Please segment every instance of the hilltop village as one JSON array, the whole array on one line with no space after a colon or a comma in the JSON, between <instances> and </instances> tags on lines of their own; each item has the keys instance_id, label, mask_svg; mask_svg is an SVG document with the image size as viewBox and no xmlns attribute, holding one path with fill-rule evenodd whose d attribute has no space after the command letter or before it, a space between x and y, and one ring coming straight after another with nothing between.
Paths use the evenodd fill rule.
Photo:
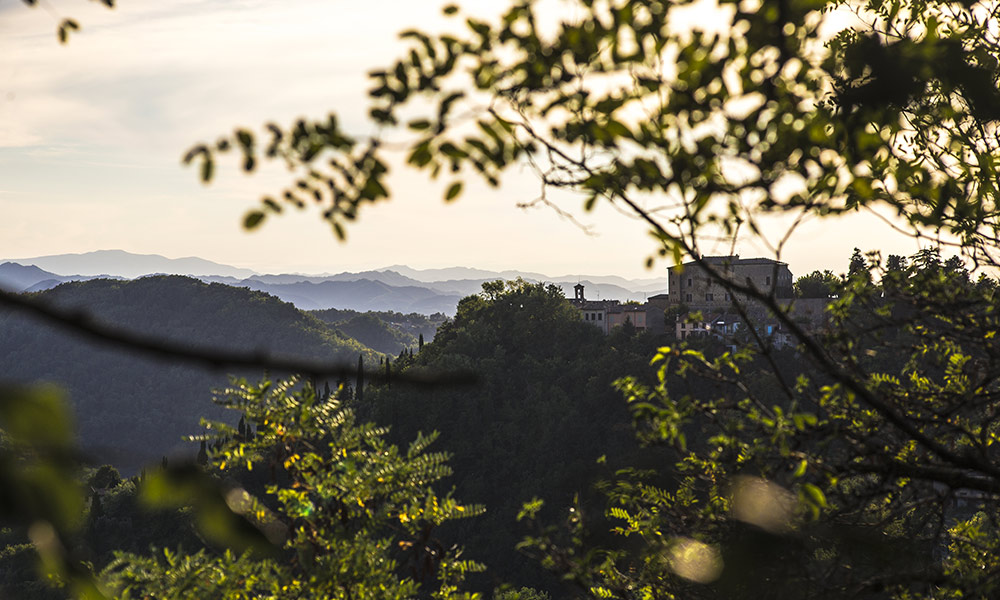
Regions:
<instances>
[{"instance_id":1,"label":"hilltop village","mask_svg":"<svg viewBox=\"0 0 1000 600\"><path fill-rule=\"evenodd\" d=\"M669 272L668 292L649 297L645 303L586 299L584 286L578 283L574 288L574 298L569 300L579 311L582 319L608 334L616 327L629 324L638 330L664 334L671 329L678 340L695 335L713 335L728 339L752 322L758 333L771 338L777 346L791 343L790 335L770 310L755 300L742 296L734 297L697 261L690 261ZM808 329L814 329L821 324L827 300L820 298L793 298L793 276L787 263L767 258L742 258L738 255L702 257L701 261L730 281L747 285L775 298L777 302L790 310L794 319ZM700 318L685 318L684 315L700 315Z\"/></svg>"}]
</instances>

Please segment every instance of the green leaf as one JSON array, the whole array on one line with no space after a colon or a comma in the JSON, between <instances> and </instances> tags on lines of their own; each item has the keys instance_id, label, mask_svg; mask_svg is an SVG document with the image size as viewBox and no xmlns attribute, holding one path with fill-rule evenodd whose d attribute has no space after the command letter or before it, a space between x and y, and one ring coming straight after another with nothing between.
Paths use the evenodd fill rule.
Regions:
<instances>
[{"instance_id":1,"label":"green leaf","mask_svg":"<svg viewBox=\"0 0 1000 600\"><path fill-rule=\"evenodd\" d=\"M262 222L266 216L264 212L257 210L247 213L244 219L244 228L248 230L252 230L258 227Z\"/></svg>"},{"instance_id":2,"label":"green leaf","mask_svg":"<svg viewBox=\"0 0 1000 600\"><path fill-rule=\"evenodd\" d=\"M462 193L463 184L460 180L451 184L447 190L444 199L447 203L454 200Z\"/></svg>"},{"instance_id":3,"label":"green leaf","mask_svg":"<svg viewBox=\"0 0 1000 600\"><path fill-rule=\"evenodd\" d=\"M281 213L283 209L275 200L269 197L264 197L262 201L266 208L276 213Z\"/></svg>"},{"instance_id":4,"label":"green leaf","mask_svg":"<svg viewBox=\"0 0 1000 600\"><path fill-rule=\"evenodd\" d=\"M802 484L802 489L809 501L819 507L827 508L828 506L824 493L816 485L808 483Z\"/></svg>"},{"instance_id":5,"label":"green leaf","mask_svg":"<svg viewBox=\"0 0 1000 600\"><path fill-rule=\"evenodd\" d=\"M240 506L247 503L239 500L247 494L239 488L228 488L221 482L204 473L196 465L185 464L158 470L143 478L139 492L140 498L147 507L172 509L187 506L193 507L198 528L209 540L239 552L252 550L264 555L276 554L277 550L263 533L255 527L241 514L245 510Z\"/></svg>"},{"instance_id":6,"label":"green leaf","mask_svg":"<svg viewBox=\"0 0 1000 600\"><path fill-rule=\"evenodd\" d=\"M236 132L237 141L244 150L250 150L254 144L254 138L252 132L244 129L238 129Z\"/></svg>"},{"instance_id":7,"label":"green leaf","mask_svg":"<svg viewBox=\"0 0 1000 600\"><path fill-rule=\"evenodd\" d=\"M80 458L75 448L73 435L74 427L65 397L59 389L52 386L25 387L4 385L0 387L0 429L4 442L4 451L0 453L0 518L6 522L20 522L26 524L37 522L53 525L60 533L79 527L83 513L84 497L76 478ZM63 555L62 548L52 548L54 555Z\"/></svg>"},{"instance_id":8,"label":"green leaf","mask_svg":"<svg viewBox=\"0 0 1000 600\"><path fill-rule=\"evenodd\" d=\"M209 183L213 177L214 171L214 162L211 157L206 151L204 154L204 158L201 167L200 175L203 183Z\"/></svg>"},{"instance_id":9,"label":"green leaf","mask_svg":"<svg viewBox=\"0 0 1000 600\"><path fill-rule=\"evenodd\" d=\"M534 519L539 511L543 508L544 504L543 500L536 497L529 501L524 503L516 518L519 522L525 519Z\"/></svg>"},{"instance_id":10,"label":"green leaf","mask_svg":"<svg viewBox=\"0 0 1000 600\"><path fill-rule=\"evenodd\" d=\"M28 387L4 387L0 392L0 427L14 442L54 448L68 448L72 446L74 427L64 395L58 388L50 386Z\"/></svg>"},{"instance_id":11,"label":"green leaf","mask_svg":"<svg viewBox=\"0 0 1000 600\"><path fill-rule=\"evenodd\" d=\"M80 28L76 21L69 19L64 19L60 24L58 28L58 36L60 43L64 44L68 41L69 31L78 31Z\"/></svg>"}]
</instances>

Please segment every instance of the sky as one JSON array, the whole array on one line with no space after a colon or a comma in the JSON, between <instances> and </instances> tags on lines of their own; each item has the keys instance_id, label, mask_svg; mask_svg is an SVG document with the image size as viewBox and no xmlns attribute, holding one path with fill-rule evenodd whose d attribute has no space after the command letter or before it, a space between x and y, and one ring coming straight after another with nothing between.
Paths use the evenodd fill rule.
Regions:
<instances>
[{"instance_id":1,"label":"sky","mask_svg":"<svg viewBox=\"0 0 1000 600\"><path fill-rule=\"evenodd\" d=\"M391 201L366 207L342 244L315 211L286 214L249 233L241 228L242 217L264 193L279 191L290 179L280 168L245 176L234 162L224 163L212 185L201 185L194 169L182 166L180 158L193 144L213 141L239 125L257 129L269 120L287 124L302 116L319 118L335 110L348 131L362 135L372 130L364 121L368 70L390 63L404 47L396 35L411 26L434 32L448 26L436 0L169 0L128 0L113 11L83 0L48 0L32 10L18 0L0 0L0 259L111 249L176 257L196 256L261 272L321 273L370 269L401 263L417 268L460 266L533 271L550 275L579 274L660 277L669 265L661 261L648 270L644 261L657 249L642 224L605 206L584 215L578 197L558 197L562 207L575 213L590 232L544 207L523 209L516 206L539 196L539 183L525 170L512 169L496 190L470 182L459 202L442 203L444 185L398 163L393 169ZM823 268L844 272L853 247L909 255L919 249L914 241L895 236L871 214L809 222L793 237L782 256L796 275ZM462 10L487 18L501 12L503 0L467 0ZM64 15L76 19L83 29L62 46L55 37L56 24ZM740 246L742 256L768 256L767 248Z\"/></svg>"}]
</instances>

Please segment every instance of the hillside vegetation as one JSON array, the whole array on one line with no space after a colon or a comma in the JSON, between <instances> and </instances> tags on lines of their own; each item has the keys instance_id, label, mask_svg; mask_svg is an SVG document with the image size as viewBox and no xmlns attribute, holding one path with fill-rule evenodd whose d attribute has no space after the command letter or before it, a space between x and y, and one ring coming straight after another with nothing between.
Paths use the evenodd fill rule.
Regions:
<instances>
[{"instance_id":1,"label":"hillside vegetation","mask_svg":"<svg viewBox=\"0 0 1000 600\"><path fill-rule=\"evenodd\" d=\"M22 314L0 311L0 371L6 380L16 382L51 381L66 388L75 407L82 444L95 461L110 462L129 473L169 452L193 453L198 449L182 442L182 436L197 432L199 417L222 417L211 402L212 390L228 383L227 373L143 357L77 338ZM36 299L63 307L85 309L97 321L150 336L206 348L263 351L282 356L326 360L354 364L360 354L370 365L378 362L379 354L295 307L263 293L177 276L156 276L131 281L99 280L68 283L34 295ZM257 378L261 373L242 373Z\"/></svg>"},{"instance_id":2,"label":"hillside vegetation","mask_svg":"<svg viewBox=\"0 0 1000 600\"><path fill-rule=\"evenodd\" d=\"M518 526L515 519L523 503L537 496L552 500L554 507L571 503L575 494L590 495L597 480L611 476L616 466L656 461L657 451L641 451L634 439L630 415L611 383L624 371L641 372L657 339L619 329L607 336L582 320L557 287L520 281L485 283L483 293L462 299L455 319L441 326L433 342L399 366L404 370L473 370L481 378L478 386L416 390L399 385L366 393L366 405L360 408L379 424L390 425L397 443L415 438L420 432L440 431L439 448L451 452L456 497L487 506L484 516L457 525L456 537L463 540L469 557L489 564L489 580L477 582L484 591L501 582L553 589L559 584L544 575L538 565L517 552L515 547L528 530Z\"/></svg>"},{"instance_id":3,"label":"hillside vegetation","mask_svg":"<svg viewBox=\"0 0 1000 600\"><path fill-rule=\"evenodd\" d=\"M443 313L435 313L429 316L417 313L404 314L392 311L371 311L364 313L349 309L328 309L310 312L316 317L375 350L393 355L399 354L401 350L417 348L421 335L426 343L433 339L438 328L447 319Z\"/></svg>"}]
</instances>

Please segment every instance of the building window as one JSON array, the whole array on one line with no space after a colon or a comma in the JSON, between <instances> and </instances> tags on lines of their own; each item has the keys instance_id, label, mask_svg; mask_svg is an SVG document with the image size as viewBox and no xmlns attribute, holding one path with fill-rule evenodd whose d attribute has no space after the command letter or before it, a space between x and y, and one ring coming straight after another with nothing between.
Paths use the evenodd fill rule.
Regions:
<instances>
[{"instance_id":1,"label":"building window","mask_svg":"<svg viewBox=\"0 0 1000 600\"><path fill-rule=\"evenodd\" d=\"M686 329L686 322L684 322L682 321L680 326L682 330L683 329Z\"/></svg>"},{"instance_id":2,"label":"building window","mask_svg":"<svg viewBox=\"0 0 1000 600\"><path fill-rule=\"evenodd\" d=\"M603 315L599 313L597 315L597 320L602 320Z\"/></svg>"},{"instance_id":3,"label":"building window","mask_svg":"<svg viewBox=\"0 0 1000 600\"><path fill-rule=\"evenodd\" d=\"M692 286L692 279L688 277L687 284L689 287Z\"/></svg>"},{"instance_id":4,"label":"building window","mask_svg":"<svg viewBox=\"0 0 1000 600\"><path fill-rule=\"evenodd\" d=\"M706 293L705 296L706 301L713 301L714 299L714 295L711 293Z\"/></svg>"},{"instance_id":5,"label":"building window","mask_svg":"<svg viewBox=\"0 0 1000 600\"><path fill-rule=\"evenodd\" d=\"M692 294L688 293L687 295L686 293L686 300L687 302L691 302L692 300Z\"/></svg>"},{"instance_id":6,"label":"building window","mask_svg":"<svg viewBox=\"0 0 1000 600\"><path fill-rule=\"evenodd\" d=\"M590 320L590 316L589 313L584 313L584 316L585 320Z\"/></svg>"},{"instance_id":7,"label":"building window","mask_svg":"<svg viewBox=\"0 0 1000 600\"><path fill-rule=\"evenodd\" d=\"M768 287L771 283L771 278L772 277L768 276L766 278L766 285L768 285Z\"/></svg>"}]
</instances>

